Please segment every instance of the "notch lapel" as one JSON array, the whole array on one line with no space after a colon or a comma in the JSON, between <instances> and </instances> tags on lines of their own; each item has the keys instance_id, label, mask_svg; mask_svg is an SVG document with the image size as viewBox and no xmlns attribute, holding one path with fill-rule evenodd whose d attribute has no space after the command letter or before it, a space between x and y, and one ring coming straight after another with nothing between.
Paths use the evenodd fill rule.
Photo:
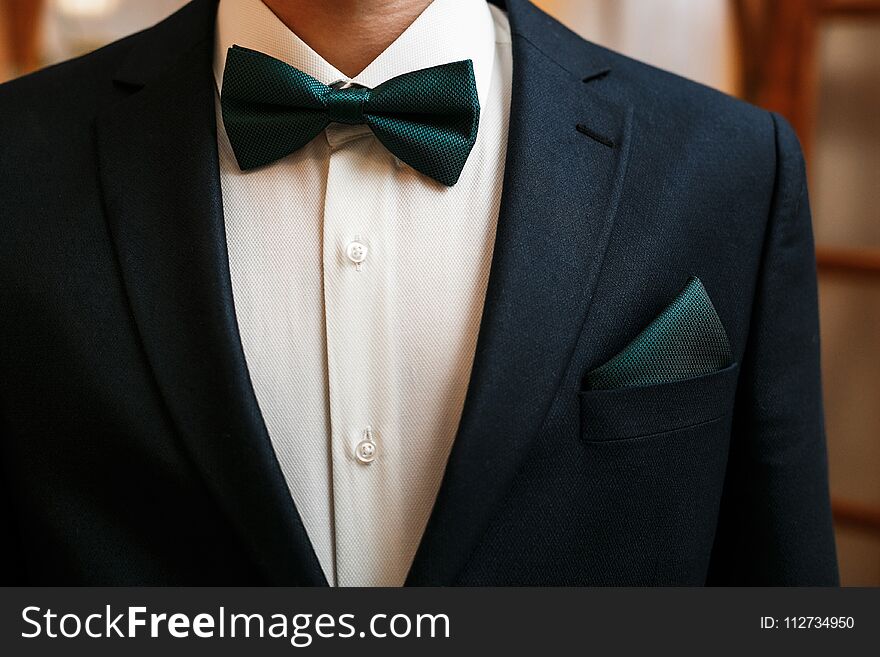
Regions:
<instances>
[{"instance_id":1,"label":"notch lapel","mask_svg":"<svg viewBox=\"0 0 880 657\"><path fill-rule=\"evenodd\" d=\"M524 0L507 0L513 39L513 92L505 178L493 260L470 383L458 431L435 507L406 583L410 585L454 585L541 428L557 393L583 327L600 271L626 169L632 110L604 100L582 81L598 71L608 72L596 55L578 72L569 61L585 61L586 45ZM562 66L544 53L578 54Z\"/></svg>"},{"instance_id":2,"label":"notch lapel","mask_svg":"<svg viewBox=\"0 0 880 657\"><path fill-rule=\"evenodd\" d=\"M236 529L269 583L318 585L327 583L291 498L267 434L249 378L236 322L228 265L217 156L214 85L211 69L215 0L196 0L170 19L140 36L116 77L129 93L98 120L97 135L101 180L109 226L133 314L150 365L172 421L199 472Z\"/></svg>"}]
</instances>

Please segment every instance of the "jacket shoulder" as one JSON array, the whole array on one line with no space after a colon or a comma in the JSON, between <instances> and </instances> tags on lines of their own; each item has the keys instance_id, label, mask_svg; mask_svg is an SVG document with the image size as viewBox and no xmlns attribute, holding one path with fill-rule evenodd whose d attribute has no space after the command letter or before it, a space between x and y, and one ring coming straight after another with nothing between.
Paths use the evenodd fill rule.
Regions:
<instances>
[{"instance_id":1,"label":"jacket shoulder","mask_svg":"<svg viewBox=\"0 0 880 657\"><path fill-rule=\"evenodd\" d=\"M587 87L613 102L632 106L640 119L664 132L710 130L722 138L726 135L759 139L762 143L773 136L774 122L768 112L718 90L588 41L531 4L517 2L513 30L515 36L523 39L568 72L575 79L586 79Z\"/></svg>"},{"instance_id":2,"label":"jacket shoulder","mask_svg":"<svg viewBox=\"0 0 880 657\"><path fill-rule=\"evenodd\" d=\"M608 60L613 62L614 78L613 88L619 99L630 103L637 107L644 118L654 124L672 124L679 128L683 124L707 121L716 126L728 122L735 128L750 127L763 135L773 127L771 117L767 111L706 85L626 56L606 50Z\"/></svg>"},{"instance_id":3,"label":"jacket shoulder","mask_svg":"<svg viewBox=\"0 0 880 657\"><path fill-rule=\"evenodd\" d=\"M112 43L88 54L38 71L0 86L0 119L16 118L16 129L21 129L21 119L42 122L45 126L47 121L76 121L84 116L93 116L105 105L127 94L125 90L114 84L115 80L140 84L147 82L149 72L172 64L194 46L212 35L217 0L194 0L175 13L153 26Z\"/></svg>"},{"instance_id":4,"label":"jacket shoulder","mask_svg":"<svg viewBox=\"0 0 880 657\"><path fill-rule=\"evenodd\" d=\"M112 80L115 69L132 47L143 36L139 33L112 43L88 54L43 69L0 85L0 114L5 125L8 119L14 116L20 130L22 118L37 118L42 121L79 114L85 110L95 108L95 104L113 92Z\"/></svg>"}]
</instances>

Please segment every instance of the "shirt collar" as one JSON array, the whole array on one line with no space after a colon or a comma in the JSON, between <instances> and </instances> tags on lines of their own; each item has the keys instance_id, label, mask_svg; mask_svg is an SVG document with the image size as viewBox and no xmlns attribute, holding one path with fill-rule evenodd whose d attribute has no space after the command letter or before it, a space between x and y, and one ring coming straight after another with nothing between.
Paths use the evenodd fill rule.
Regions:
<instances>
[{"instance_id":1,"label":"shirt collar","mask_svg":"<svg viewBox=\"0 0 880 657\"><path fill-rule=\"evenodd\" d=\"M357 76L349 78L335 68L298 37L260 0L220 0L217 17L214 63L213 67L218 89L222 89L222 82L227 50L234 44L260 51L296 67L327 85L340 81L351 82L373 88L393 77L409 72L442 64L468 59L472 60L481 105L485 106L494 64L496 38L493 19L487 3L482 0L434 0L416 20L385 50Z\"/></svg>"}]
</instances>

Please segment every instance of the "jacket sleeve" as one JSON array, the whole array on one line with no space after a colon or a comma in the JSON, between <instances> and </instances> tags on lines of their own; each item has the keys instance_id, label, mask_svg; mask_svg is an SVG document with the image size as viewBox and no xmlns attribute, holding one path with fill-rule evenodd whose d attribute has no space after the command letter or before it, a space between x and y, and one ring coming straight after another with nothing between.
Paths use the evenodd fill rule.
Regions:
<instances>
[{"instance_id":1,"label":"jacket sleeve","mask_svg":"<svg viewBox=\"0 0 880 657\"><path fill-rule=\"evenodd\" d=\"M726 478L708 581L709 585L838 585L838 572L830 504L820 369L820 351L815 257L804 163L799 143L787 121L773 114L776 142L776 173L771 212L768 220L747 341L741 365Z\"/></svg>"}]
</instances>

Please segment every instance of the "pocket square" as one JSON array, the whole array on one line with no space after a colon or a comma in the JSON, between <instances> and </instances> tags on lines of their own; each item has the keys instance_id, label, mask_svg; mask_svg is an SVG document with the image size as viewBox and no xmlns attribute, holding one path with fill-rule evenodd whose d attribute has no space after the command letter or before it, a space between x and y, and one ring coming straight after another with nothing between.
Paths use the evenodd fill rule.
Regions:
<instances>
[{"instance_id":1,"label":"pocket square","mask_svg":"<svg viewBox=\"0 0 880 657\"><path fill-rule=\"evenodd\" d=\"M726 368L732 364L732 354L729 341L715 309L701 281L692 276L683 290L640 334L612 359L587 374L585 384L590 389L609 389L653 385L684 380L701 376Z\"/></svg>"}]
</instances>

